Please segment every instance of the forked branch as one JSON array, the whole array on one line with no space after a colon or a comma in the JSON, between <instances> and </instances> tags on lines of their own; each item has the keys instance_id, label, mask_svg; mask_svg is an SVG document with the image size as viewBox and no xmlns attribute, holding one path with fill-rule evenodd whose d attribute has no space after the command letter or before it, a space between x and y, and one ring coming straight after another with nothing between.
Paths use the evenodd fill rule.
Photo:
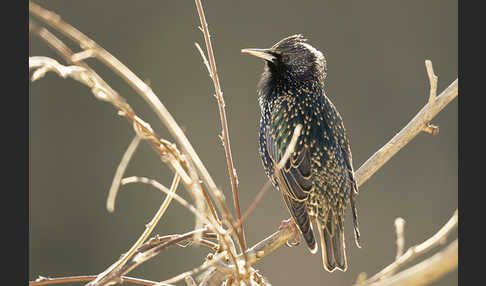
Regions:
<instances>
[{"instance_id":1,"label":"forked branch","mask_svg":"<svg viewBox=\"0 0 486 286\"><path fill-rule=\"evenodd\" d=\"M406 252L395 260L395 261L373 276L365 281L358 283L358 286L363 286L374 285L374 283L378 281L383 280L390 276L407 263L411 261L415 258L427 252L433 248L440 245L444 243L448 235L454 230L457 225L458 221L458 211L457 208L452 216L444 226L436 233L431 237L420 244L409 248Z\"/></svg>"}]
</instances>

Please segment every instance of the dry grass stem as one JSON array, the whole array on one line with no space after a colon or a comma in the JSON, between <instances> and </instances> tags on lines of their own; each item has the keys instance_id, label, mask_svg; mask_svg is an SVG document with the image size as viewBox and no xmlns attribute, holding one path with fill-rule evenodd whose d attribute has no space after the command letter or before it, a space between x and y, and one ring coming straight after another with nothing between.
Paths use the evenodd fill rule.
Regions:
<instances>
[{"instance_id":1,"label":"dry grass stem","mask_svg":"<svg viewBox=\"0 0 486 286\"><path fill-rule=\"evenodd\" d=\"M132 157L139 143L141 138L137 135L135 135L123 156L121 161L116 170L109 192L107 200L107 210L110 212L114 212L116 196L118 192L121 180L128 165L128 164Z\"/></svg>"}]
</instances>

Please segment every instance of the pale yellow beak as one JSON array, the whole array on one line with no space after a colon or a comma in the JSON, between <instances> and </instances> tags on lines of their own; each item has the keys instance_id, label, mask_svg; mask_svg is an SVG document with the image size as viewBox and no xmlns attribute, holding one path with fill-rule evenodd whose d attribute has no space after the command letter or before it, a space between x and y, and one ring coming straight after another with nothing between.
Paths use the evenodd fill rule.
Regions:
<instances>
[{"instance_id":1,"label":"pale yellow beak","mask_svg":"<svg viewBox=\"0 0 486 286\"><path fill-rule=\"evenodd\" d=\"M270 49L242 49L241 52L244 53L252 55L263 59L268 61L273 62L277 59L276 58L273 54Z\"/></svg>"}]
</instances>

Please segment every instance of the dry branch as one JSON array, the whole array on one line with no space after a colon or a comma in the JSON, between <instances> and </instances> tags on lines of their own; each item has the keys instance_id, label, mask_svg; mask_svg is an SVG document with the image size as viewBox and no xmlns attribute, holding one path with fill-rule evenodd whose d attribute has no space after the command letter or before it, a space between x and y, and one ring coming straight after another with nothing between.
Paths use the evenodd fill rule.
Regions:
<instances>
[{"instance_id":1,"label":"dry branch","mask_svg":"<svg viewBox=\"0 0 486 286\"><path fill-rule=\"evenodd\" d=\"M233 161L232 157L228 127L225 109L225 104L216 67L216 63L213 50L208 27L203 8L200 0L195 0L196 5L201 24L209 59L210 76L213 82L218 104L222 131L221 139L223 144L227 161L227 166L231 183L235 210L237 219L241 222L238 228L240 247L241 252L246 251L246 242L243 225L241 219L241 215L238 190L237 187L237 175L233 165ZM197 46L207 67L207 60L204 55L198 44ZM231 222L233 226L235 222Z\"/></svg>"},{"instance_id":2,"label":"dry branch","mask_svg":"<svg viewBox=\"0 0 486 286\"><path fill-rule=\"evenodd\" d=\"M434 281L445 274L457 268L458 262L458 240L456 239L448 246L443 250L435 254L431 257L389 278L379 282L370 285L377 286L416 286L425 285Z\"/></svg>"},{"instance_id":3,"label":"dry branch","mask_svg":"<svg viewBox=\"0 0 486 286\"><path fill-rule=\"evenodd\" d=\"M172 154L161 148L166 148L178 155L175 159L171 158L164 160L172 166L175 173L181 172L182 176L189 180L188 175L185 175L183 167L181 168L179 162L184 161L182 157L174 145L157 137L148 124L143 121L137 116L126 102L113 90L93 71L86 65L82 67L75 66L67 67L60 64L56 61L52 59L44 57L30 57L31 68L40 68L41 72L34 73L36 79L50 70L54 71L64 77L68 76L80 81L90 87L97 97L111 102L120 109L125 116L134 123L134 128L138 135L148 140L153 146L155 142L161 142L152 147L160 152L162 151L162 157ZM118 269L126 262L127 256L125 256L124 262L119 261L100 274L99 278L91 282L92 285L105 285L104 283L112 284L117 277L112 275ZM229 255L233 260L236 252L231 240L223 236L229 235L221 231L217 233L222 235L221 241L225 244ZM50 45L53 47L58 47L58 45L63 43L53 36L46 39L52 42L52 39L57 40L57 45ZM48 32L45 28L43 32ZM214 210L211 214L215 215ZM194 171L190 174L194 175ZM71 50L65 49L69 52ZM45 40L46 38L40 37Z\"/></svg>"},{"instance_id":4,"label":"dry branch","mask_svg":"<svg viewBox=\"0 0 486 286\"><path fill-rule=\"evenodd\" d=\"M405 253L398 258L391 264L384 268L384 269L367 280L363 282L358 284L360 286L371 285L377 281L385 279L391 275L407 263L411 261L415 258L429 251L434 247L439 245L444 242L447 237L453 229L457 226L458 220L458 211L457 208L452 216L448 221L438 232L428 239L422 243L409 248Z\"/></svg>"},{"instance_id":5,"label":"dry branch","mask_svg":"<svg viewBox=\"0 0 486 286\"><path fill-rule=\"evenodd\" d=\"M417 135L427 127L431 119L432 119L449 103L458 95L458 80L456 79L438 96L433 101L429 101L415 116L409 123L386 144L374 154L357 170L355 175L357 180L358 185L362 185L366 181L392 157Z\"/></svg>"},{"instance_id":6,"label":"dry branch","mask_svg":"<svg viewBox=\"0 0 486 286\"><path fill-rule=\"evenodd\" d=\"M190 162L187 162L189 169L194 166L209 189L211 195L216 202L220 211L224 212L221 208L224 201L224 194L219 190L200 159L182 130L170 113L148 85L116 58L88 37L69 24L62 20L60 16L50 11L46 10L33 2L29 2L29 12L33 15L79 44L83 50L90 50L90 54L98 59L110 68L130 85L149 105L168 129L171 134L180 145L185 154L190 158ZM189 172L193 174L191 177L195 182L193 187L196 193L202 191L195 173ZM230 218L230 213L225 215Z\"/></svg>"},{"instance_id":7,"label":"dry branch","mask_svg":"<svg viewBox=\"0 0 486 286\"><path fill-rule=\"evenodd\" d=\"M92 285L111 285L119 282L120 277L128 272L121 271L127 263L135 254L137 250L143 243L146 240L157 224L158 222L165 212L173 197L180 181L180 177L176 174L174 177L172 184L166 198L153 218L146 226L145 230L139 238L125 254L97 277L97 278L89 283Z\"/></svg>"}]
</instances>

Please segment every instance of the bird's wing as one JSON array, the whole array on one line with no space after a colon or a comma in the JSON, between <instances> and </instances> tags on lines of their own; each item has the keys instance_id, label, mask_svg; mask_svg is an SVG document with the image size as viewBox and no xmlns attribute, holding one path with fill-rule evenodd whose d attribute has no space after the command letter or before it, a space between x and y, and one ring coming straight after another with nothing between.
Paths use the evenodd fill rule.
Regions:
<instances>
[{"instance_id":1,"label":"bird's wing","mask_svg":"<svg viewBox=\"0 0 486 286\"><path fill-rule=\"evenodd\" d=\"M277 169L277 165L283 156L289 146L293 133L295 124L291 121L285 121L285 116L281 115L286 111L284 106L274 116L269 128L265 131L266 146L268 155L272 161L274 168L274 173L273 175L283 192L295 201L302 202L306 200L308 195L312 188L311 171L311 159L309 150L302 145L300 139L295 146L294 151L287 161L282 169Z\"/></svg>"},{"instance_id":2,"label":"bird's wing","mask_svg":"<svg viewBox=\"0 0 486 286\"><path fill-rule=\"evenodd\" d=\"M293 132L293 123L285 122L282 121L283 117L277 113L272 123L265 133L267 153L271 160L274 167L274 173L271 175L278 188L281 192L284 198L285 203L291 215L298 226L304 238L311 253L317 252L317 246L306 207L306 201L312 188L311 173L311 160L309 150L298 144L296 144L294 151L285 164L283 168L278 169L277 165L283 156L290 143Z\"/></svg>"}]
</instances>

